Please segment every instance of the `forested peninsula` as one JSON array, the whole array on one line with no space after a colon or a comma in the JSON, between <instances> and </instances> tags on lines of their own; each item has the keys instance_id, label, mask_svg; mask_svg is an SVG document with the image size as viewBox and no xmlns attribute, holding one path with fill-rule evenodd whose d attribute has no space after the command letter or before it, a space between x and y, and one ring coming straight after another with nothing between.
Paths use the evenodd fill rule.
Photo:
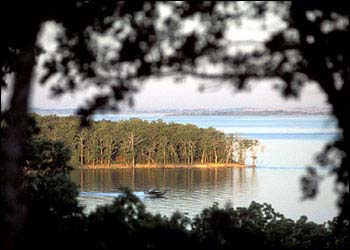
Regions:
<instances>
[{"instance_id":1,"label":"forested peninsula","mask_svg":"<svg viewBox=\"0 0 350 250\"><path fill-rule=\"evenodd\" d=\"M43 116L32 114L40 131L35 137L36 140L49 140L63 143L71 151L71 165L78 167L102 168L107 167L137 167L143 166L147 167L172 166L244 166L247 158L251 158L252 165L255 165L259 144L258 140L247 139L231 134L226 134L213 128L200 128L191 124L166 123L160 120L150 122L136 118L114 122L105 120L99 121L92 121L90 126L79 130L79 118L75 116L62 117L53 115Z\"/></svg>"}]
</instances>

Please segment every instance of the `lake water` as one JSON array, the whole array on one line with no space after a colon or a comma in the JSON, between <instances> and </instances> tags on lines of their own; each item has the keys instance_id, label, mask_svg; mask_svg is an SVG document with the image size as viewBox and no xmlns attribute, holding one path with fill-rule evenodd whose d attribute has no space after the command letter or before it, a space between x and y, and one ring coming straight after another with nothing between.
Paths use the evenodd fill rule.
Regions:
<instances>
[{"instance_id":1,"label":"lake water","mask_svg":"<svg viewBox=\"0 0 350 250\"><path fill-rule=\"evenodd\" d=\"M121 120L135 117L149 121L160 119L166 122L189 123L202 127L213 127L226 133L232 133L239 134L243 137L258 139L261 143L261 149L258 154L257 168L235 169L230 168L214 169L133 169L101 170L79 170L72 173L72 178L78 185L83 193L79 199L88 212L96 208L96 206L112 202L113 194L117 194L119 186L127 186L136 192L142 191L153 187L170 189L167 195L167 199L149 199L141 197L150 212L168 215L178 210L187 214L191 217L199 213L202 209L211 205L217 201L222 207L227 203L237 206L247 206L253 201L270 203L278 211L293 219L297 219L302 215L307 215L309 219L320 223L330 219L338 213L335 203L337 197L333 191L333 179L327 178L323 181L320 188L321 192L316 199L301 201L300 179L305 173L305 167L317 165L314 160L315 155L322 150L325 144L337 136L336 122L330 117L326 116L167 116L163 114L127 115L95 115L94 120Z\"/></svg>"}]
</instances>

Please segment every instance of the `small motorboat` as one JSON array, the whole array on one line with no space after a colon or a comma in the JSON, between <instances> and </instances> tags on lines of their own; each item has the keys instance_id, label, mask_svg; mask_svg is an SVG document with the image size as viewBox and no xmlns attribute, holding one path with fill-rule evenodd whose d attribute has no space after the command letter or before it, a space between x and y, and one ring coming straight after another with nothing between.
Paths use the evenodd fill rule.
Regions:
<instances>
[{"instance_id":1,"label":"small motorboat","mask_svg":"<svg viewBox=\"0 0 350 250\"><path fill-rule=\"evenodd\" d=\"M164 198L164 195L167 193L168 189L160 190L161 189L152 188L154 189L150 189L144 192L145 193L145 197L154 198Z\"/></svg>"}]
</instances>

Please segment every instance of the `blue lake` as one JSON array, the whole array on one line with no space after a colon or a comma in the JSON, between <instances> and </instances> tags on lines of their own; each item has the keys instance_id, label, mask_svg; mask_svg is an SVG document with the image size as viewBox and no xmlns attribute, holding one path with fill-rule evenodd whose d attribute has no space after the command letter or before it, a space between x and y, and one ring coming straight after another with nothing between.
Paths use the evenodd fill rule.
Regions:
<instances>
[{"instance_id":1,"label":"blue lake","mask_svg":"<svg viewBox=\"0 0 350 250\"><path fill-rule=\"evenodd\" d=\"M295 220L304 214L314 221L323 222L332 218L338 213L335 205L336 197L332 178L326 178L321 184L320 193L314 200L301 201L302 194L300 184L300 179L305 173L305 166L318 166L314 159L316 154L320 152L326 144L336 138L338 134L337 125L334 119L328 116L173 116L161 114L136 114L118 115L106 114L93 116L95 120L110 120L114 121L135 118L151 121L160 119L166 122L172 122L185 124L190 123L204 128L213 127L226 133L231 133L260 140L261 147L258 156L256 168L238 169L149 169L89 170L74 171L71 178L77 183L84 194L80 198L81 203L87 206L87 211L93 210L96 206L108 203L113 200L113 195L97 196L91 192L113 193L118 192L119 186L129 186L134 192L140 192L151 187L170 188L167 199L144 199L147 208L152 212L169 215L177 209L193 217L205 207L209 206L214 202L218 202L223 207L228 201L234 206L247 206L252 201L271 203L276 210ZM326 171L321 169L321 173L326 174Z\"/></svg>"}]
</instances>

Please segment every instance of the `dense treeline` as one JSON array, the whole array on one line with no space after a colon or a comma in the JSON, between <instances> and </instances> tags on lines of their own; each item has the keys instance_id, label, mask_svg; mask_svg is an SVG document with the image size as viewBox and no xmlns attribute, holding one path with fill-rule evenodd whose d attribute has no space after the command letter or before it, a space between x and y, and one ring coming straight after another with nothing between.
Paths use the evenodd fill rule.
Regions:
<instances>
[{"instance_id":1,"label":"dense treeline","mask_svg":"<svg viewBox=\"0 0 350 250\"><path fill-rule=\"evenodd\" d=\"M235 136L231 134L227 135L212 128L203 129L191 124L186 124L166 123L160 120L150 122L138 119L132 119L115 122L103 120L104 121L93 121L90 127L78 130L79 122L78 118L72 116L66 117L34 115L40 129L39 138L57 141L63 141L66 146L71 150L73 165L93 165L100 164L104 165L117 164L123 164L131 166L138 164L154 164L158 165L173 164L190 164L199 163L203 164L212 163L233 163L235 162L244 164L248 155L252 158L253 165L255 164L257 149L259 144L257 140L245 139Z\"/></svg>"}]
</instances>

